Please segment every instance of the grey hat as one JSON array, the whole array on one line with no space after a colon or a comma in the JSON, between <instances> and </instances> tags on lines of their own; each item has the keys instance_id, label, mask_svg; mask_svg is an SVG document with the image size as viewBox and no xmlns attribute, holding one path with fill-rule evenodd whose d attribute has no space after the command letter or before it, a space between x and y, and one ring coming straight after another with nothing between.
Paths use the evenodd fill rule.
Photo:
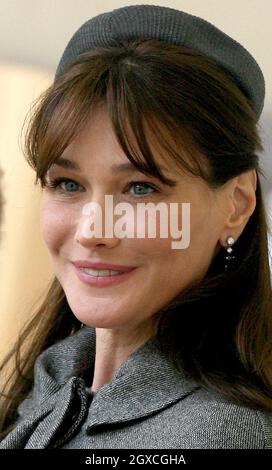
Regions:
<instances>
[{"instance_id":1,"label":"grey hat","mask_svg":"<svg viewBox=\"0 0 272 470\"><path fill-rule=\"evenodd\" d=\"M150 5L133 5L112 10L112 11L100 14L86 21L73 35L66 47L56 70L55 80L60 77L78 55L97 46L104 46L117 45L118 41L154 38L171 44L189 47L198 51L214 59L237 79L242 90L248 98L259 119L264 105L265 83L261 69L251 54L239 43L210 23L196 16L169 7Z\"/></svg>"}]
</instances>

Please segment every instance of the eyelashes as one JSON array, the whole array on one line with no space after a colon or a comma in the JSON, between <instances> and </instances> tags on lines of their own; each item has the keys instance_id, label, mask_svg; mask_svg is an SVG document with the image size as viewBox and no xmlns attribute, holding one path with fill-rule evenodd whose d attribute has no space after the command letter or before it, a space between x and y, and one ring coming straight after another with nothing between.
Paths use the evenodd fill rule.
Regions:
<instances>
[{"instance_id":1,"label":"eyelashes","mask_svg":"<svg viewBox=\"0 0 272 470\"><path fill-rule=\"evenodd\" d=\"M57 178L49 179L49 177L46 181L45 186L50 189L60 189L60 191L65 193L68 192L69 194L69 191L62 190L60 186L63 182L68 183L72 182L74 184L79 184L73 180L67 178L59 177Z\"/></svg>"},{"instance_id":2,"label":"eyelashes","mask_svg":"<svg viewBox=\"0 0 272 470\"><path fill-rule=\"evenodd\" d=\"M57 177L52 179L48 178L45 183L45 186L49 189L55 190L71 198L71 195L78 194L78 191L71 191L60 188L63 183L70 183L80 186L80 184L73 180L68 178L61 177ZM136 198L150 196L161 191L153 185L147 182L141 181L130 181L126 187L126 191L131 189L134 186L149 188L147 189L152 191L151 192L136 194L130 193L128 197Z\"/></svg>"}]
</instances>

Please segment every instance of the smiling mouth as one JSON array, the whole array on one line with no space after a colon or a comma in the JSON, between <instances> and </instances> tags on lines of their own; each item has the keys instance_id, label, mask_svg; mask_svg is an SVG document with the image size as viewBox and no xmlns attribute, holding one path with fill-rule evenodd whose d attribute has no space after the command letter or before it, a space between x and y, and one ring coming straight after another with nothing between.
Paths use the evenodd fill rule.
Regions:
<instances>
[{"instance_id":1,"label":"smiling mouth","mask_svg":"<svg viewBox=\"0 0 272 470\"><path fill-rule=\"evenodd\" d=\"M111 277L124 274L124 272L111 270L101 270L86 268L79 268L80 270L81 271L93 277Z\"/></svg>"},{"instance_id":2,"label":"smiling mouth","mask_svg":"<svg viewBox=\"0 0 272 470\"><path fill-rule=\"evenodd\" d=\"M104 288L117 285L117 284L121 283L127 279L131 276L132 272L136 270L136 267L126 271L118 271L102 269L93 269L84 267L80 267L74 266L77 275L80 280L85 284L92 286L96 288Z\"/></svg>"}]
</instances>

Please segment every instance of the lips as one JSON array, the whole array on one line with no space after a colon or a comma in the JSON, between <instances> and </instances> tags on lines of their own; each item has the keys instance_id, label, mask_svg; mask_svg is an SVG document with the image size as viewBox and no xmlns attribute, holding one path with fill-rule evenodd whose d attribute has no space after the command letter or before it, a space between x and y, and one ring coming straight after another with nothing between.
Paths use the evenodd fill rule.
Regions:
<instances>
[{"instance_id":1,"label":"lips","mask_svg":"<svg viewBox=\"0 0 272 470\"><path fill-rule=\"evenodd\" d=\"M112 270L114 271L125 272L123 273L128 272L136 268L134 267L136 266L128 266L112 264L107 263L95 262L91 262L87 260L78 260L71 262L78 268L100 269Z\"/></svg>"}]
</instances>

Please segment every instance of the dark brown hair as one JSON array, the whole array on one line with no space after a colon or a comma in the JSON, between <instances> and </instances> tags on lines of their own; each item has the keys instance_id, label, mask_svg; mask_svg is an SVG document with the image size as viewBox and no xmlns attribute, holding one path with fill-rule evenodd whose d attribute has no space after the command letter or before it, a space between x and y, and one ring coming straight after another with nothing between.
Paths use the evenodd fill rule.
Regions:
<instances>
[{"instance_id":1,"label":"dark brown hair","mask_svg":"<svg viewBox=\"0 0 272 470\"><path fill-rule=\"evenodd\" d=\"M249 98L236 79L213 60L193 50L153 40L131 42L105 48L101 47L81 54L63 75L46 90L34 104L26 134L24 152L28 162L36 172L36 180L43 188L46 173L50 166L61 154L91 117L96 105L105 102L117 138L128 159L142 172L158 177L163 183L168 181L157 165L150 146L150 135L161 135L157 141L165 156L174 160L183 170L203 179L213 188L218 188L233 177L252 169L257 171L256 206L235 246L236 262L231 270L223 271L224 247L216 254L204 278L186 289L163 310L158 329L158 336L162 346L179 368L183 368L204 387L235 403L257 409L272 410L271 340L272 336L272 299L267 236L268 228L259 177L261 172L257 153L263 150L258 130L258 123ZM11 430L19 403L25 398L33 384L33 371L35 360L42 351L62 338L75 333L81 325L72 312L64 314L62 308L68 302L59 281L54 277L43 300L22 332L18 342L3 362L1 370L14 358L15 363L7 380L2 400L0 426L3 437Z\"/></svg>"}]
</instances>

